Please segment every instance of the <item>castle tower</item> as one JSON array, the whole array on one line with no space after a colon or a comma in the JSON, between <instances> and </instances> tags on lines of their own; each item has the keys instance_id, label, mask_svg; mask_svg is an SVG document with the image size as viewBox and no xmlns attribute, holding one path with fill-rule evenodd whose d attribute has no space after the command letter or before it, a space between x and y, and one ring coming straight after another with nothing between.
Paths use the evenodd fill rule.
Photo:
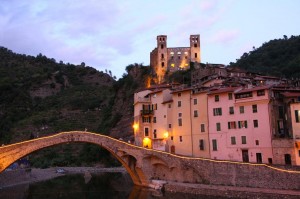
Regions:
<instances>
[{"instance_id":1,"label":"castle tower","mask_svg":"<svg viewBox=\"0 0 300 199\"><path fill-rule=\"evenodd\" d=\"M190 35L190 56L191 54L190 58L191 62L195 62L200 63L201 59L200 54L200 35Z\"/></svg>"},{"instance_id":2,"label":"castle tower","mask_svg":"<svg viewBox=\"0 0 300 199\"><path fill-rule=\"evenodd\" d=\"M167 44L167 36L165 35L161 35L157 36L157 67L156 72L158 79L159 83L160 82L164 79L164 76L167 70L168 63Z\"/></svg>"}]
</instances>

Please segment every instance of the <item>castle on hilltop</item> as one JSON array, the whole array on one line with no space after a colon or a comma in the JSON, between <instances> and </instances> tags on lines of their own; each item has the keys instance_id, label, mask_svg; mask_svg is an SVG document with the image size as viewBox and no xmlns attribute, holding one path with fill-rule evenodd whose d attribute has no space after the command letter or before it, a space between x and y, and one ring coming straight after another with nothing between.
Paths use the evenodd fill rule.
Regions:
<instances>
[{"instance_id":1,"label":"castle on hilltop","mask_svg":"<svg viewBox=\"0 0 300 199\"><path fill-rule=\"evenodd\" d=\"M167 48L167 35L158 35L157 38L157 46L150 54L150 66L153 72L157 78L157 83L162 83L166 74L174 72L178 70L185 70L190 68L190 62L195 62L200 63L201 59L200 52L200 35L190 35L190 47L179 47Z\"/></svg>"}]
</instances>

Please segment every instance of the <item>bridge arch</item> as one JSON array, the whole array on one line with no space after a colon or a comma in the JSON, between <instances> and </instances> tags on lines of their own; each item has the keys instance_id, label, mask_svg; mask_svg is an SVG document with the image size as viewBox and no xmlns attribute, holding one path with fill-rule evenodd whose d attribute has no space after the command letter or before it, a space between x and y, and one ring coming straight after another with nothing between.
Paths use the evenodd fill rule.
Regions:
<instances>
[{"instance_id":1,"label":"bridge arch","mask_svg":"<svg viewBox=\"0 0 300 199\"><path fill-rule=\"evenodd\" d=\"M30 140L6 146L0 147L0 173L4 170L10 165L21 158L32 153L41 149L61 144L73 142L82 142L94 144L107 150L123 165L131 177L134 184L143 186L147 186L148 183L145 180L144 174L140 170L136 170L137 159L135 156L139 154L130 153L130 149L134 147L122 141L103 135L82 131L73 131L69 132L63 132L53 135Z\"/></svg>"}]
</instances>

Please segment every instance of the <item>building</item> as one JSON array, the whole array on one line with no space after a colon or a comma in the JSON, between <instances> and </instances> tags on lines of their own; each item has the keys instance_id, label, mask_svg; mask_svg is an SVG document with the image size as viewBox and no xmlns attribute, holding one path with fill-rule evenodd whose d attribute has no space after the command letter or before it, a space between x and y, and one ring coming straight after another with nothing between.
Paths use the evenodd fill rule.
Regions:
<instances>
[{"instance_id":1,"label":"building","mask_svg":"<svg viewBox=\"0 0 300 199\"><path fill-rule=\"evenodd\" d=\"M190 47L178 47L168 48L167 37L166 35L158 35L157 38L157 45L155 49L150 53L150 66L156 78L157 83L161 84L164 80L164 75L174 72L178 70L184 70L190 68L190 63L195 62L200 63L201 59L200 54L200 35L190 35Z\"/></svg>"}]
</instances>

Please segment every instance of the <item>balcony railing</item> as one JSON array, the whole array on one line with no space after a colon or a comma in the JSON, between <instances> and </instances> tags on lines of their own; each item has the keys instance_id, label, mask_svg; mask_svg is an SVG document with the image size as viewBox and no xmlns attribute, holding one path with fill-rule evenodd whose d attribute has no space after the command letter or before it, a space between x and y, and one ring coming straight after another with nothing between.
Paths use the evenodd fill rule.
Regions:
<instances>
[{"instance_id":1,"label":"balcony railing","mask_svg":"<svg viewBox=\"0 0 300 199\"><path fill-rule=\"evenodd\" d=\"M153 115L153 110L141 110L140 113L142 115Z\"/></svg>"}]
</instances>

